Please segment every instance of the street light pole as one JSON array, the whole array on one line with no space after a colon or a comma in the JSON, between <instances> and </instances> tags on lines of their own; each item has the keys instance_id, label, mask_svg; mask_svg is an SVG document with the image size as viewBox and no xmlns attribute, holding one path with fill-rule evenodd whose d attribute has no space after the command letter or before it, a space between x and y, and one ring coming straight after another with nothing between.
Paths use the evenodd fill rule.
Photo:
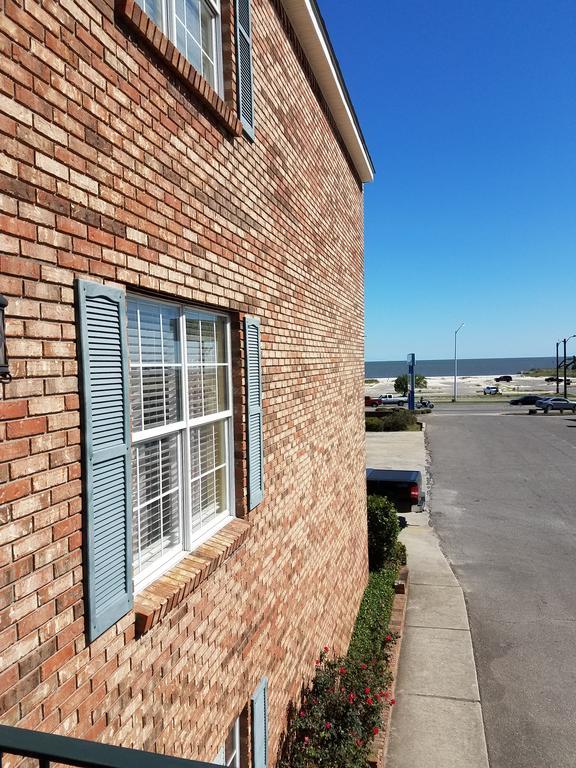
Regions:
<instances>
[{"instance_id":1,"label":"street light pole","mask_svg":"<svg viewBox=\"0 0 576 768\"><path fill-rule=\"evenodd\" d=\"M454 332L454 375L453 398L453 402L457 402L457 335L461 328L465 326L463 322Z\"/></svg>"},{"instance_id":2,"label":"street light pole","mask_svg":"<svg viewBox=\"0 0 576 768\"><path fill-rule=\"evenodd\" d=\"M576 333L572 335L563 339L563 367L564 371L563 376L563 396L566 400L567 396L567 378L566 374L567 366L566 359L567 361L567 341L575 337L576 337Z\"/></svg>"},{"instance_id":3,"label":"street light pole","mask_svg":"<svg viewBox=\"0 0 576 768\"><path fill-rule=\"evenodd\" d=\"M556 393L558 396L559 392L559 346L561 342L562 341L557 341L556 344Z\"/></svg>"}]
</instances>

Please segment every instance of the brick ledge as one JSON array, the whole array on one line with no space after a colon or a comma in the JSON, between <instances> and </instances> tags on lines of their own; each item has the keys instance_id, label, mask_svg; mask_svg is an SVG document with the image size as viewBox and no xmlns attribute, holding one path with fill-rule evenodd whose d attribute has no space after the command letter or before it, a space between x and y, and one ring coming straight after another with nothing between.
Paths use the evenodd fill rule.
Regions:
<instances>
[{"instance_id":1,"label":"brick ledge","mask_svg":"<svg viewBox=\"0 0 576 768\"><path fill-rule=\"evenodd\" d=\"M151 584L134 598L135 621L137 637L146 633L178 605L233 553L243 544L247 537L250 526L245 520L234 518L223 528L179 562L165 574Z\"/></svg>"},{"instance_id":2,"label":"brick ledge","mask_svg":"<svg viewBox=\"0 0 576 768\"><path fill-rule=\"evenodd\" d=\"M211 111L219 122L233 135L237 137L242 136L243 131L242 124L235 111L228 103L221 98L218 94L169 39L144 12L134 0L116 0L115 5L116 14L128 24L180 78L188 87Z\"/></svg>"}]
</instances>

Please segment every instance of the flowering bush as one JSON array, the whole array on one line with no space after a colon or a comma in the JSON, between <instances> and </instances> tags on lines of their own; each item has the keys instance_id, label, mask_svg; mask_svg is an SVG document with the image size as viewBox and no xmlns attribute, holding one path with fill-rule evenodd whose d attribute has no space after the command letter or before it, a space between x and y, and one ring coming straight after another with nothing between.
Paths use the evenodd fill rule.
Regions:
<instances>
[{"instance_id":1,"label":"flowering bush","mask_svg":"<svg viewBox=\"0 0 576 768\"><path fill-rule=\"evenodd\" d=\"M377 734L382 717L382 709L393 702L387 690L390 678L387 668L386 658L361 660L342 657L330 657L329 650L325 647L317 661L316 674L310 685L304 689L300 709L292 713L280 763L281 768L362 768L366 766L371 738ZM387 634L386 642L393 643L393 637Z\"/></svg>"}]
</instances>

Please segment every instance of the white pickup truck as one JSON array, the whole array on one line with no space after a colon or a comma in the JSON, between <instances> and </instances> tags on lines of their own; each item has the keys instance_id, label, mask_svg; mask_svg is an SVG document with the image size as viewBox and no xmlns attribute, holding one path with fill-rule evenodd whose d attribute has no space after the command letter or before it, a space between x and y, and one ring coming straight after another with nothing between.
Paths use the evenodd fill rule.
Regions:
<instances>
[{"instance_id":1,"label":"white pickup truck","mask_svg":"<svg viewBox=\"0 0 576 768\"><path fill-rule=\"evenodd\" d=\"M408 397L397 394L389 394L381 394L375 399L379 400L382 405L388 404L393 405L405 405L408 401Z\"/></svg>"}]
</instances>

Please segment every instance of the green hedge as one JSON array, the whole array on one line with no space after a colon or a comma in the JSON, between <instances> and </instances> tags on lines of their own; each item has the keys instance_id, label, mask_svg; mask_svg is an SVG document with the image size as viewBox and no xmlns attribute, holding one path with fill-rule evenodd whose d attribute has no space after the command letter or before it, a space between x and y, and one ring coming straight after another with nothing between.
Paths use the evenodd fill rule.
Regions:
<instances>
[{"instance_id":1,"label":"green hedge","mask_svg":"<svg viewBox=\"0 0 576 768\"><path fill-rule=\"evenodd\" d=\"M394 597L394 584L398 575L398 566L394 564L379 571L370 573L368 582L358 614L348 653L349 657L356 659L366 659L381 658L386 652L388 628Z\"/></svg>"},{"instance_id":2,"label":"green hedge","mask_svg":"<svg viewBox=\"0 0 576 768\"><path fill-rule=\"evenodd\" d=\"M369 565L370 571L379 571L386 563L395 559L395 548L400 529L395 505L386 496L370 495L367 499L368 551Z\"/></svg>"},{"instance_id":3,"label":"green hedge","mask_svg":"<svg viewBox=\"0 0 576 768\"><path fill-rule=\"evenodd\" d=\"M282 744L278 768L366 768L372 739L378 733L384 707L394 703L387 689L391 679L388 664L390 646L396 639L389 634L388 629L394 598L394 585L398 575L398 565L405 557L405 549L398 539L399 528L395 506L386 497L371 495L367 503L369 560L370 570L369 579L358 613L347 656L332 656L329 646L325 646L316 662L316 673L311 682L303 687L299 707L291 706L288 716L288 727Z\"/></svg>"},{"instance_id":4,"label":"green hedge","mask_svg":"<svg viewBox=\"0 0 576 768\"><path fill-rule=\"evenodd\" d=\"M278 768L366 768L372 739L378 732L384 708L393 703L387 690L391 680L388 668L389 647L396 640L387 632L394 596L394 585L398 571L394 564L377 573L371 573L358 615L348 653L345 657L332 657L329 647L325 646L316 662L316 673L311 683L303 688L299 707L292 707L289 713L289 724L282 746Z\"/></svg>"},{"instance_id":5,"label":"green hedge","mask_svg":"<svg viewBox=\"0 0 576 768\"><path fill-rule=\"evenodd\" d=\"M366 431L376 431L380 432L399 431L404 431L409 429L417 424L417 419L414 413L407 410L400 409L384 412L379 416L371 415L365 417L365 425Z\"/></svg>"}]
</instances>

